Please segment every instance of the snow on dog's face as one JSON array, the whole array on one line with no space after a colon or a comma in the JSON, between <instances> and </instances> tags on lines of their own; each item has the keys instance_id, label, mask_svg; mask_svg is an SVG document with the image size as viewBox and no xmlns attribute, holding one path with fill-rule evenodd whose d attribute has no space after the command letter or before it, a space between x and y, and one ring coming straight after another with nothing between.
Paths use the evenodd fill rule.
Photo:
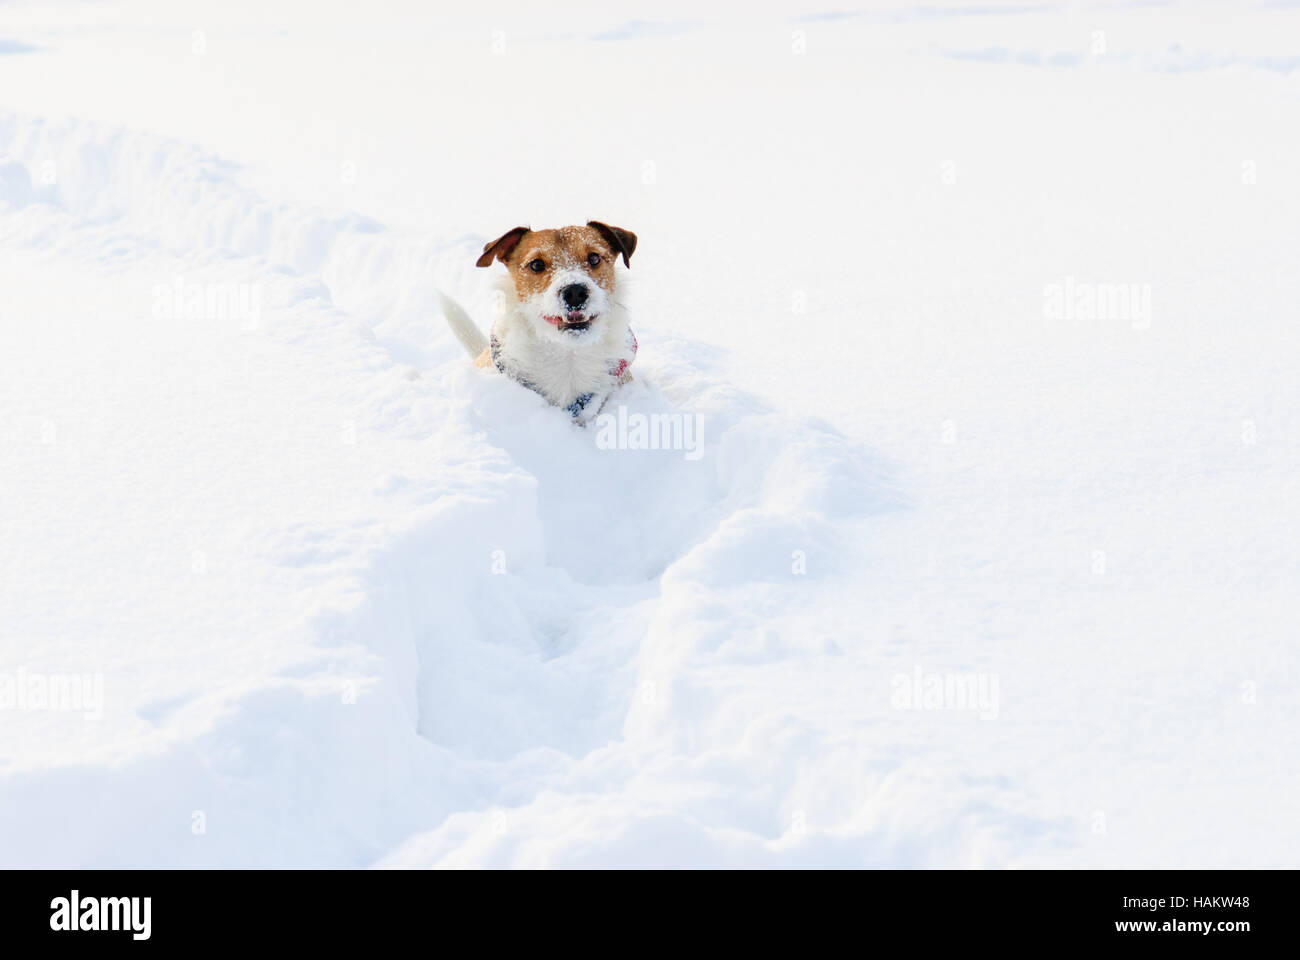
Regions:
<instances>
[{"instance_id":1,"label":"snow on dog's face","mask_svg":"<svg viewBox=\"0 0 1300 960\"><path fill-rule=\"evenodd\" d=\"M521 312L532 321L539 335L576 344L597 339L593 334L612 308L615 285L614 261L621 256L626 267L636 246L636 236L631 232L592 220L585 225L535 231L519 226L486 245L477 265L484 268L499 259L507 266Z\"/></svg>"}]
</instances>

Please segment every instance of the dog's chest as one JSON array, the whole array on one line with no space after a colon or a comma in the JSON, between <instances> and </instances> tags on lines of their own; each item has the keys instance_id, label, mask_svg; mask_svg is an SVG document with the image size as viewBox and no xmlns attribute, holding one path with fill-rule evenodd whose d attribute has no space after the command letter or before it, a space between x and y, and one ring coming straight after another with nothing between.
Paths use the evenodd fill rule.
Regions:
<instances>
[{"instance_id":1,"label":"dog's chest","mask_svg":"<svg viewBox=\"0 0 1300 960\"><path fill-rule=\"evenodd\" d=\"M507 373L559 406L566 407L582 396L593 394L602 395L609 392L618 381L612 371L619 363L619 351L610 346L605 337L599 343L577 349L528 337L516 331L498 340L497 359Z\"/></svg>"}]
</instances>

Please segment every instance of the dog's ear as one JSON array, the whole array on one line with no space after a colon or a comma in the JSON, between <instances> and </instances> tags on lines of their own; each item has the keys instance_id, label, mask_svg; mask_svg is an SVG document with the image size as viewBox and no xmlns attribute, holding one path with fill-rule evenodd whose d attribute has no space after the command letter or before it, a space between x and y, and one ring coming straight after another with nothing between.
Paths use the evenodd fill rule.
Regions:
<instances>
[{"instance_id":1,"label":"dog's ear","mask_svg":"<svg viewBox=\"0 0 1300 960\"><path fill-rule=\"evenodd\" d=\"M629 260L636 248L637 238L634 233L618 227L613 227L598 221L589 221L586 225L597 230L610 245L616 253L621 254L626 266L630 266Z\"/></svg>"},{"instance_id":2,"label":"dog's ear","mask_svg":"<svg viewBox=\"0 0 1300 960\"><path fill-rule=\"evenodd\" d=\"M523 236L529 232L529 227L520 226L510 230L498 238L485 245L483 253L476 262L477 267L489 267L495 258L504 262Z\"/></svg>"}]
</instances>

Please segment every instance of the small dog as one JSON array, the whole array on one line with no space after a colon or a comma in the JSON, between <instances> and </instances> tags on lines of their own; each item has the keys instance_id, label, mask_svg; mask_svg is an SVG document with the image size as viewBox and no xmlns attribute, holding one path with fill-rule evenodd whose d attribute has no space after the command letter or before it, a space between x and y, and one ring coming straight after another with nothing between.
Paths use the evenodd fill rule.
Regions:
<instances>
[{"instance_id":1,"label":"small dog","mask_svg":"<svg viewBox=\"0 0 1300 960\"><path fill-rule=\"evenodd\" d=\"M476 265L489 268L497 260L509 269L499 283L506 307L486 339L464 310L450 298L442 296L444 312L455 335L476 359L475 366L495 368L565 410L581 423L595 415L616 387L631 380L629 369L638 348L622 304L616 297L615 261L621 257L626 269L638 242L635 233L592 220L585 225L537 231L518 226L486 245Z\"/></svg>"}]
</instances>

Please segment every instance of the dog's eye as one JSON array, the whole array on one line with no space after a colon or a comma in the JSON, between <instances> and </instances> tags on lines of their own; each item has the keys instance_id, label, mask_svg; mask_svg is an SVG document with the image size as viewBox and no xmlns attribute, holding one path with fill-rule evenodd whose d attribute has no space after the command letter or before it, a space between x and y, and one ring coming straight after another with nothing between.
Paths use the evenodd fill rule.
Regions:
<instances>
[{"instance_id":1,"label":"dog's eye","mask_svg":"<svg viewBox=\"0 0 1300 960\"><path fill-rule=\"evenodd\" d=\"M592 268L598 267L600 265L602 258L600 254L596 253L592 253L588 255L587 261Z\"/></svg>"},{"instance_id":2,"label":"dog's eye","mask_svg":"<svg viewBox=\"0 0 1300 960\"><path fill-rule=\"evenodd\" d=\"M542 259L538 258L539 259L534 259L527 264L528 268L535 273L541 273L546 269L546 265Z\"/></svg>"}]
</instances>

